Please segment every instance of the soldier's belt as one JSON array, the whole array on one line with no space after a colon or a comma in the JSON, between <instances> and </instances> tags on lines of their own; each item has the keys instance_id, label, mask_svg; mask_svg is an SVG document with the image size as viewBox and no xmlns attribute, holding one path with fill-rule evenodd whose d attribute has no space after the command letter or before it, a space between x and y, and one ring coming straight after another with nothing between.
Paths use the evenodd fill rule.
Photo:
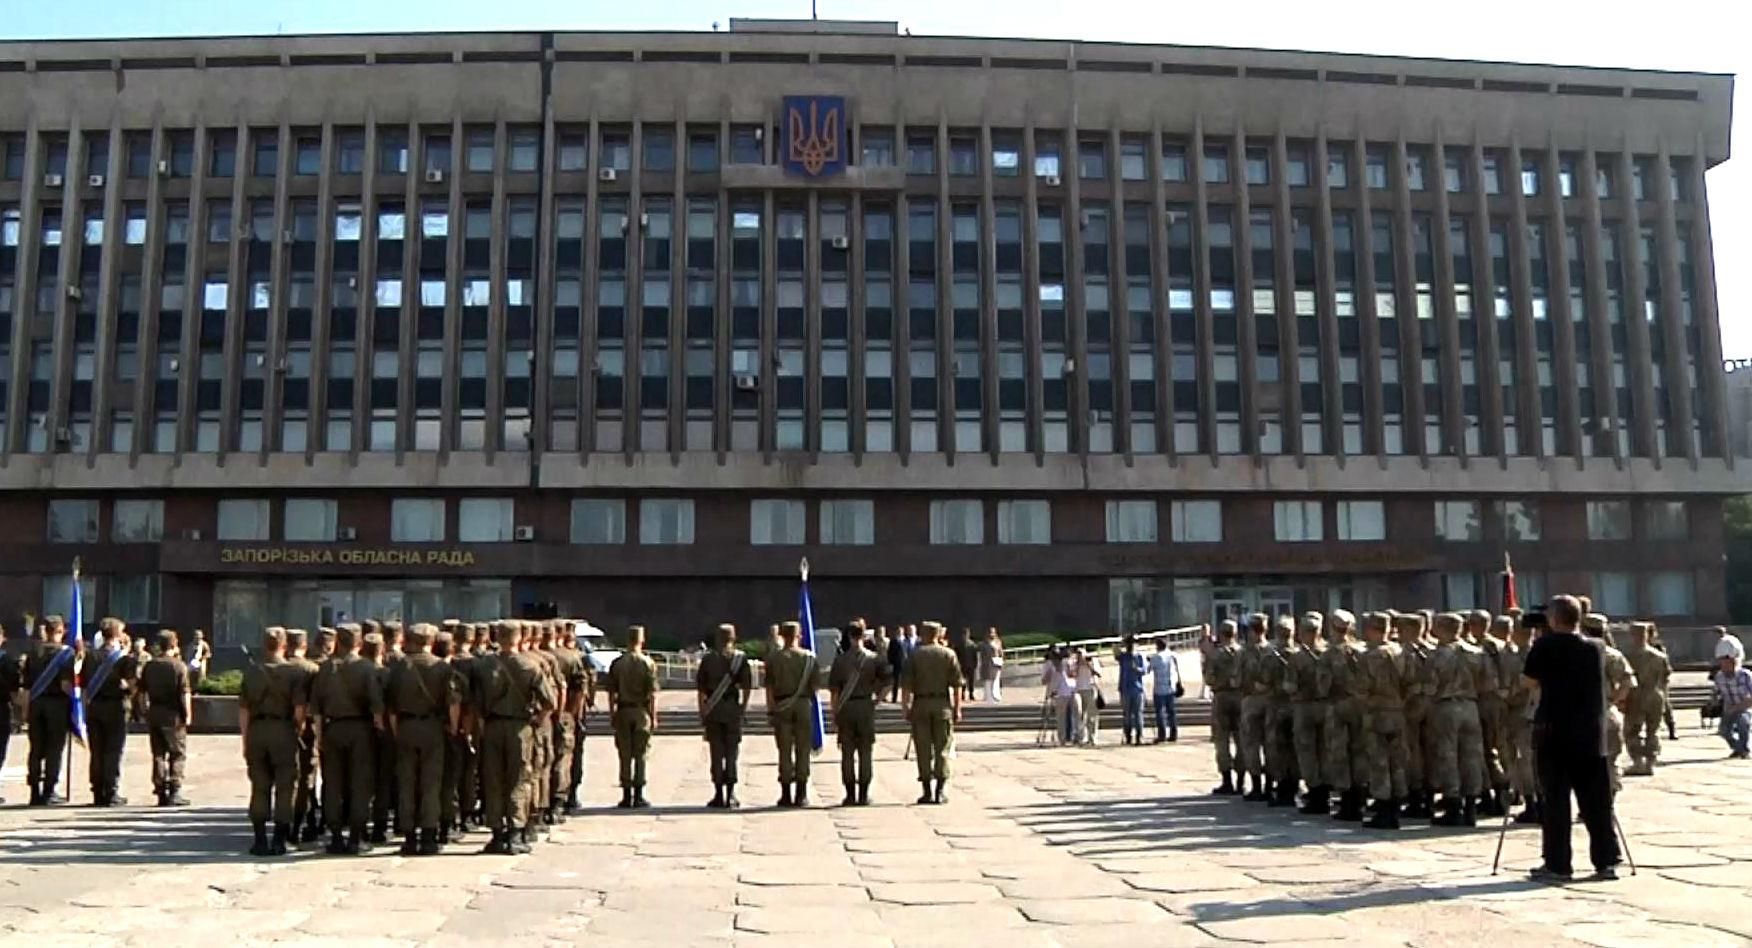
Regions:
<instances>
[{"instance_id":1,"label":"soldier's belt","mask_svg":"<svg viewBox=\"0 0 1752 948\"><path fill-rule=\"evenodd\" d=\"M932 693L916 693L914 696L915 699L946 699L950 696L948 692L934 692Z\"/></svg>"},{"instance_id":2,"label":"soldier's belt","mask_svg":"<svg viewBox=\"0 0 1752 948\"><path fill-rule=\"evenodd\" d=\"M397 718L403 720L411 720L416 721L437 719L438 715L434 714L408 714L397 712Z\"/></svg>"},{"instance_id":3,"label":"soldier's belt","mask_svg":"<svg viewBox=\"0 0 1752 948\"><path fill-rule=\"evenodd\" d=\"M868 701L873 700L873 694L859 694L847 696L842 699L842 704L857 701Z\"/></svg>"},{"instance_id":4,"label":"soldier's belt","mask_svg":"<svg viewBox=\"0 0 1752 948\"><path fill-rule=\"evenodd\" d=\"M290 719L287 715L251 714L251 721L284 721Z\"/></svg>"},{"instance_id":5,"label":"soldier's belt","mask_svg":"<svg viewBox=\"0 0 1752 948\"><path fill-rule=\"evenodd\" d=\"M328 716L324 718L324 723L332 723L352 721L363 721L367 720L369 716L365 715L345 715L341 716Z\"/></svg>"}]
</instances>

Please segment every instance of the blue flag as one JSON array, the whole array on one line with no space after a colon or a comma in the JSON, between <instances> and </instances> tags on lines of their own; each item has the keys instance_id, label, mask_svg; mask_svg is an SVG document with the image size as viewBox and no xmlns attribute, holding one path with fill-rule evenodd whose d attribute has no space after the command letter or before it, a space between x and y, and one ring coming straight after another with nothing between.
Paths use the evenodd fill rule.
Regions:
<instances>
[{"instance_id":1,"label":"blue flag","mask_svg":"<svg viewBox=\"0 0 1752 948\"><path fill-rule=\"evenodd\" d=\"M71 591L71 603L69 623L73 641L75 674L71 701L70 722L72 736L84 747L87 731L82 692L83 661L84 653L82 597L79 572L76 567L72 575Z\"/></svg>"},{"instance_id":2,"label":"blue flag","mask_svg":"<svg viewBox=\"0 0 1752 948\"><path fill-rule=\"evenodd\" d=\"M799 610L799 620L801 627L800 647L814 654L816 651L814 623L807 579L802 579ZM825 745L825 726L822 706L818 692L811 681L809 688L812 715L811 722L812 731L811 736L813 750L819 752Z\"/></svg>"}]
</instances>

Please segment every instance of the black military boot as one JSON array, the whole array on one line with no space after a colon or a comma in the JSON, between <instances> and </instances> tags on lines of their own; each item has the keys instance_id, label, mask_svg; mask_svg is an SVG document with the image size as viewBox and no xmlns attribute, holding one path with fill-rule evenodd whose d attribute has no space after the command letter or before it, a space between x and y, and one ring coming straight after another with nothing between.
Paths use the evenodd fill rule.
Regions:
<instances>
[{"instance_id":1,"label":"black military boot","mask_svg":"<svg viewBox=\"0 0 1752 948\"><path fill-rule=\"evenodd\" d=\"M845 795L841 805L847 807L856 805L858 801L858 797L857 784L853 782L844 783Z\"/></svg>"},{"instance_id":2,"label":"black military boot","mask_svg":"<svg viewBox=\"0 0 1752 948\"><path fill-rule=\"evenodd\" d=\"M1494 789L1486 792L1479 802L1477 810L1478 815L1489 817L1500 817L1505 815L1507 811L1507 789Z\"/></svg>"},{"instance_id":3,"label":"black military boot","mask_svg":"<svg viewBox=\"0 0 1752 948\"><path fill-rule=\"evenodd\" d=\"M732 780L724 785L725 795L725 799L724 804L726 809L739 809L741 804L735 792L735 784Z\"/></svg>"},{"instance_id":4,"label":"black military boot","mask_svg":"<svg viewBox=\"0 0 1752 948\"><path fill-rule=\"evenodd\" d=\"M1396 830L1400 828L1399 815L1400 801L1396 798L1389 798L1378 801L1375 813L1364 824L1367 828Z\"/></svg>"},{"instance_id":5,"label":"black military boot","mask_svg":"<svg viewBox=\"0 0 1752 948\"><path fill-rule=\"evenodd\" d=\"M1363 811L1362 807L1363 793L1360 789L1352 788L1344 791L1341 795L1339 807L1334 815L1336 820L1350 822L1360 822L1363 818Z\"/></svg>"},{"instance_id":6,"label":"black military boot","mask_svg":"<svg viewBox=\"0 0 1752 948\"><path fill-rule=\"evenodd\" d=\"M1211 795L1231 795L1234 791L1234 786L1230 776L1227 772L1222 775L1222 784L1211 791Z\"/></svg>"},{"instance_id":7,"label":"black military boot","mask_svg":"<svg viewBox=\"0 0 1752 948\"><path fill-rule=\"evenodd\" d=\"M725 788L723 783L714 783L714 797L705 805L709 808L720 809L725 807Z\"/></svg>"},{"instance_id":8,"label":"black military boot","mask_svg":"<svg viewBox=\"0 0 1752 948\"><path fill-rule=\"evenodd\" d=\"M167 790L165 806L175 807L190 806L190 801L180 794L180 786L176 785L170 785ZM316 825L312 823L313 829Z\"/></svg>"},{"instance_id":9,"label":"black military boot","mask_svg":"<svg viewBox=\"0 0 1752 948\"><path fill-rule=\"evenodd\" d=\"M1440 812L1431 817L1431 825L1454 827L1463 826L1463 805L1461 799L1445 794L1441 799L1438 806Z\"/></svg>"},{"instance_id":10,"label":"black military boot","mask_svg":"<svg viewBox=\"0 0 1752 948\"><path fill-rule=\"evenodd\" d=\"M1267 801L1268 807L1294 806L1296 798L1296 782L1286 779L1275 782L1274 791Z\"/></svg>"},{"instance_id":11,"label":"black military boot","mask_svg":"<svg viewBox=\"0 0 1752 948\"><path fill-rule=\"evenodd\" d=\"M855 805L866 806L870 804L869 793L869 781L863 781L858 786L858 797Z\"/></svg>"},{"instance_id":12,"label":"black military boot","mask_svg":"<svg viewBox=\"0 0 1752 948\"><path fill-rule=\"evenodd\" d=\"M939 805L945 804L949 801L946 792L946 779L937 779L935 783L934 797L933 802Z\"/></svg>"},{"instance_id":13,"label":"black military boot","mask_svg":"<svg viewBox=\"0 0 1752 948\"><path fill-rule=\"evenodd\" d=\"M1476 827L1478 814L1476 798L1466 797L1461 800L1460 825L1464 827Z\"/></svg>"},{"instance_id":14,"label":"black military boot","mask_svg":"<svg viewBox=\"0 0 1752 948\"><path fill-rule=\"evenodd\" d=\"M437 829L422 829L420 833L420 839L417 854L421 856L437 855L440 851L440 835Z\"/></svg>"},{"instance_id":15,"label":"black military boot","mask_svg":"<svg viewBox=\"0 0 1752 948\"><path fill-rule=\"evenodd\" d=\"M1408 818L1426 819L1432 817L1431 795L1428 791L1412 790L1403 808L1402 815Z\"/></svg>"},{"instance_id":16,"label":"black military boot","mask_svg":"<svg viewBox=\"0 0 1752 948\"><path fill-rule=\"evenodd\" d=\"M439 846L448 846L451 842L451 827L448 825L443 825L438 828L436 832L436 841Z\"/></svg>"},{"instance_id":17,"label":"black military boot","mask_svg":"<svg viewBox=\"0 0 1752 948\"><path fill-rule=\"evenodd\" d=\"M387 821L375 821L372 827L368 839L370 844L375 845L380 845L388 843L388 830Z\"/></svg>"},{"instance_id":18,"label":"black military boot","mask_svg":"<svg viewBox=\"0 0 1752 948\"><path fill-rule=\"evenodd\" d=\"M288 850L287 842L290 831L290 825L282 823L274 823L273 831L268 850L268 856L283 856L287 854Z\"/></svg>"},{"instance_id":19,"label":"black military boot","mask_svg":"<svg viewBox=\"0 0 1752 948\"><path fill-rule=\"evenodd\" d=\"M1542 821L1542 807L1539 799L1529 799L1521 812L1514 817L1513 822L1518 825L1539 825Z\"/></svg>"},{"instance_id":20,"label":"black military boot","mask_svg":"<svg viewBox=\"0 0 1752 948\"><path fill-rule=\"evenodd\" d=\"M567 815L578 815L583 811L578 797L576 788L572 788L569 793L564 805L564 809Z\"/></svg>"},{"instance_id":21,"label":"black military boot","mask_svg":"<svg viewBox=\"0 0 1752 948\"><path fill-rule=\"evenodd\" d=\"M372 852L375 846L364 827L353 829L349 834L347 842L347 855L363 855Z\"/></svg>"},{"instance_id":22,"label":"black military boot","mask_svg":"<svg viewBox=\"0 0 1752 948\"><path fill-rule=\"evenodd\" d=\"M646 798L643 793L643 784L637 784L633 789L632 807L637 808L648 808L652 805Z\"/></svg>"},{"instance_id":23,"label":"black military boot","mask_svg":"<svg viewBox=\"0 0 1752 948\"><path fill-rule=\"evenodd\" d=\"M511 832L508 843L508 853L515 855L529 854L533 851L530 843L530 828L526 825Z\"/></svg>"},{"instance_id":24,"label":"black military boot","mask_svg":"<svg viewBox=\"0 0 1752 948\"><path fill-rule=\"evenodd\" d=\"M930 781L926 780L920 781L922 792L916 803L923 805L927 805L935 802L935 798L932 790Z\"/></svg>"},{"instance_id":25,"label":"black military boot","mask_svg":"<svg viewBox=\"0 0 1752 948\"><path fill-rule=\"evenodd\" d=\"M45 805L46 796L38 786L32 785L28 805L32 807L39 807Z\"/></svg>"},{"instance_id":26,"label":"black military boot","mask_svg":"<svg viewBox=\"0 0 1752 948\"><path fill-rule=\"evenodd\" d=\"M1311 787L1298 811L1304 815L1328 815L1330 811L1330 788L1323 785Z\"/></svg>"},{"instance_id":27,"label":"black military boot","mask_svg":"<svg viewBox=\"0 0 1752 948\"><path fill-rule=\"evenodd\" d=\"M793 806L791 784L787 782L781 781L781 795L776 805L779 807L787 808Z\"/></svg>"},{"instance_id":28,"label":"black military boot","mask_svg":"<svg viewBox=\"0 0 1752 948\"><path fill-rule=\"evenodd\" d=\"M809 805L806 780L797 780L795 786L795 791L792 800L792 806L796 808L801 808Z\"/></svg>"},{"instance_id":29,"label":"black military boot","mask_svg":"<svg viewBox=\"0 0 1752 948\"><path fill-rule=\"evenodd\" d=\"M399 854L403 856L414 856L418 854L418 850L419 844L417 831L409 830L404 833L404 840L399 850Z\"/></svg>"},{"instance_id":30,"label":"black military boot","mask_svg":"<svg viewBox=\"0 0 1752 948\"><path fill-rule=\"evenodd\" d=\"M621 799L617 804L617 808L631 808L633 805L633 788L629 785L622 787L622 795Z\"/></svg>"},{"instance_id":31,"label":"black military boot","mask_svg":"<svg viewBox=\"0 0 1752 948\"><path fill-rule=\"evenodd\" d=\"M338 828L331 831L330 841L325 850L328 855L345 855L348 851L345 835L343 831Z\"/></svg>"},{"instance_id":32,"label":"black military boot","mask_svg":"<svg viewBox=\"0 0 1752 948\"><path fill-rule=\"evenodd\" d=\"M506 854L510 852L507 831L496 828L491 831L491 837L480 852L483 854Z\"/></svg>"},{"instance_id":33,"label":"black military boot","mask_svg":"<svg viewBox=\"0 0 1752 948\"><path fill-rule=\"evenodd\" d=\"M269 845L267 837L266 821L252 821L253 843L249 850L250 855L260 857L269 855Z\"/></svg>"},{"instance_id":34,"label":"black military boot","mask_svg":"<svg viewBox=\"0 0 1752 948\"><path fill-rule=\"evenodd\" d=\"M1243 796L1243 800L1249 802L1262 802L1267 798L1262 779L1256 775L1249 775L1248 782L1252 788Z\"/></svg>"}]
</instances>

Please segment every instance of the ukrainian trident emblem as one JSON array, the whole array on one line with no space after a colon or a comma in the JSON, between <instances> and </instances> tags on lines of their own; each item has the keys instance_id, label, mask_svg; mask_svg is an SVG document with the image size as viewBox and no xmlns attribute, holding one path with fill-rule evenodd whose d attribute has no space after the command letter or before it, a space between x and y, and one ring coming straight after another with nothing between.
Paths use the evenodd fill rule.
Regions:
<instances>
[{"instance_id":1,"label":"ukrainian trident emblem","mask_svg":"<svg viewBox=\"0 0 1752 948\"><path fill-rule=\"evenodd\" d=\"M786 96L783 103L785 132L783 162L787 172L812 177L820 177L841 173L846 165L847 124L845 98L833 96Z\"/></svg>"}]
</instances>

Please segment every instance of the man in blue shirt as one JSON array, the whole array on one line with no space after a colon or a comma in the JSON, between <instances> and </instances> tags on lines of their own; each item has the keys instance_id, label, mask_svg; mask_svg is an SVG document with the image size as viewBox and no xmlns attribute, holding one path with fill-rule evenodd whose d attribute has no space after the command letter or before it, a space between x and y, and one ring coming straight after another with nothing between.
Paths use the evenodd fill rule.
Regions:
<instances>
[{"instance_id":1,"label":"man in blue shirt","mask_svg":"<svg viewBox=\"0 0 1752 948\"><path fill-rule=\"evenodd\" d=\"M1152 680L1153 706L1157 735L1154 743L1176 742L1178 735L1175 700L1183 691L1176 657L1169 651L1166 637L1156 640L1156 651L1149 661Z\"/></svg>"},{"instance_id":2,"label":"man in blue shirt","mask_svg":"<svg viewBox=\"0 0 1752 948\"><path fill-rule=\"evenodd\" d=\"M1124 741L1128 744L1141 744L1143 727L1142 707L1143 707L1145 664L1143 657L1136 653L1134 640L1128 636L1124 641L1122 654L1118 658L1119 668L1119 685L1122 702Z\"/></svg>"}]
</instances>

